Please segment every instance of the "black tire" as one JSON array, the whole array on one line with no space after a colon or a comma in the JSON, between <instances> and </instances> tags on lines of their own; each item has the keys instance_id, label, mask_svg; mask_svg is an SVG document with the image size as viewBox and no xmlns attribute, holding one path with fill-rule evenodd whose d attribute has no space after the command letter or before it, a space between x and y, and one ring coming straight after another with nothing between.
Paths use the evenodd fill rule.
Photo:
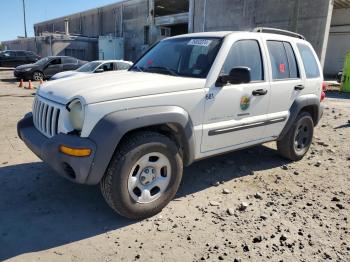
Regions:
<instances>
[{"instance_id":1,"label":"black tire","mask_svg":"<svg viewBox=\"0 0 350 262\"><path fill-rule=\"evenodd\" d=\"M34 71L36 72L33 72L32 76L32 80L35 81L37 81L44 80L44 76L42 72L38 71Z\"/></svg>"},{"instance_id":2,"label":"black tire","mask_svg":"<svg viewBox=\"0 0 350 262\"><path fill-rule=\"evenodd\" d=\"M174 197L177 191L181 181L183 170L183 161L178 146L171 139L164 135L152 132L141 132L128 136L116 151L107 170L105 175L100 183L101 192L109 206L122 216L133 219L140 219L153 216L161 211ZM131 196L128 189L128 180L133 168L135 164L141 157L154 152L158 152L166 156L170 162L171 170L170 182L161 196L157 199L150 203L137 203Z\"/></svg>"},{"instance_id":3,"label":"black tire","mask_svg":"<svg viewBox=\"0 0 350 262\"><path fill-rule=\"evenodd\" d=\"M294 161L298 161L302 159L308 151L311 145L313 136L314 129L314 125L313 120L309 112L301 112L298 116L295 122L292 126L288 132L281 140L277 141L277 146L279 154L285 158Z\"/></svg>"}]
</instances>

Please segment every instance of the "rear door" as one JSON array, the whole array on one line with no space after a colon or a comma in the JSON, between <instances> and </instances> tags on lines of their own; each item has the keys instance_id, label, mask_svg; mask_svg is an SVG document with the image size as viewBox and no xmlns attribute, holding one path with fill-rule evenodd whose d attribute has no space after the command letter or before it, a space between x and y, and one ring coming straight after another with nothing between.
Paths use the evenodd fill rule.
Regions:
<instances>
[{"instance_id":1,"label":"rear door","mask_svg":"<svg viewBox=\"0 0 350 262\"><path fill-rule=\"evenodd\" d=\"M296 44L288 41L272 40L267 39L266 44L270 64L271 72L270 79L271 77L271 99L266 120L271 122L271 124L265 131L265 137L276 137L280 134L288 119L289 115L289 111L295 99L303 93L305 88L305 84L300 69L299 62L296 55Z\"/></svg>"},{"instance_id":2,"label":"rear door","mask_svg":"<svg viewBox=\"0 0 350 262\"><path fill-rule=\"evenodd\" d=\"M201 151L206 152L214 150L223 151L232 149L234 147L244 147L245 144L252 144L259 143L263 138L265 127L266 114L268 110L270 93L269 91L270 87L268 80L266 77L267 73L266 59L263 50L263 45L260 38L244 39L234 42L228 54L220 75L228 75L233 68L240 67L248 67L251 71L251 82L247 84L229 84L223 87L211 86L207 93L205 108L205 123L203 129L203 137ZM255 92L260 91L260 94Z\"/></svg>"},{"instance_id":3,"label":"rear door","mask_svg":"<svg viewBox=\"0 0 350 262\"><path fill-rule=\"evenodd\" d=\"M17 51L16 54L16 63L17 67L19 65L27 64L29 61L27 59L27 55L25 51Z\"/></svg>"},{"instance_id":4,"label":"rear door","mask_svg":"<svg viewBox=\"0 0 350 262\"><path fill-rule=\"evenodd\" d=\"M79 67L78 62L78 60L72 57L64 57L62 58L62 62L63 66L62 64L63 69L61 70L66 71L75 70Z\"/></svg>"}]
</instances>

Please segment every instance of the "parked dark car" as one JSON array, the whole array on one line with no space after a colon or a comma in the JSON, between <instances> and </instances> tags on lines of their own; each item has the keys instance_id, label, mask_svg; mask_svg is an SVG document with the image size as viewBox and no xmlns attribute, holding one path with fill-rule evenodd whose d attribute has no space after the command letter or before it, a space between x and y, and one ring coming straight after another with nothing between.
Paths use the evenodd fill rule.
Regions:
<instances>
[{"instance_id":1,"label":"parked dark car","mask_svg":"<svg viewBox=\"0 0 350 262\"><path fill-rule=\"evenodd\" d=\"M6 50L8 51L4 51L0 52L0 66L7 67L16 67L16 66L25 64L34 63L40 59L40 56L30 51L16 50Z\"/></svg>"},{"instance_id":2,"label":"parked dark car","mask_svg":"<svg viewBox=\"0 0 350 262\"><path fill-rule=\"evenodd\" d=\"M50 79L54 75L60 72L79 69L78 68L87 62L72 57L64 56L49 56L51 57L46 57L40 60L33 64L23 65L16 67L14 72L14 76L19 79L30 80L37 81L43 79Z\"/></svg>"}]
</instances>

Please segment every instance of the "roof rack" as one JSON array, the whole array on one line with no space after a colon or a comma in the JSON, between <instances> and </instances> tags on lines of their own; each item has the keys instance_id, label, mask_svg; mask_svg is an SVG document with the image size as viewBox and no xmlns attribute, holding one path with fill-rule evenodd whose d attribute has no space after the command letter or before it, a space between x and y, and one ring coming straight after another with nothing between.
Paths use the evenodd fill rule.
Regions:
<instances>
[{"instance_id":1,"label":"roof rack","mask_svg":"<svg viewBox=\"0 0 350 262\"><path fill-rule=\"evenodd\" d=\"M254 29L253 32L266 33L279 34L293 37L305 40L305 37L303 35L293 32L285 30L273 28L263 27L258 27Z\"/></svg>"}]
</instances>

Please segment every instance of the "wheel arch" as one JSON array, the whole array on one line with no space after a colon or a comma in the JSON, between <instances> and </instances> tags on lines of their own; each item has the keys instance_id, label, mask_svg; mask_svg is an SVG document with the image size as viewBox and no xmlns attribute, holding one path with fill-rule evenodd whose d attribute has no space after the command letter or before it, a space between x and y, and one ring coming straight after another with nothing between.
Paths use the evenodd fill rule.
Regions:
<instances>
[{"instance_id":1,"label":"wheel arch","mask_svg":"<svg viewBox=\"0 0 350 262\"><path fill-rule=\"evenodd\" d=\"M176 106L162 106L160 107L155 107L143 108L119 111L108 114L99 121L90 134L89 138L97 144L97 150L93 165L87 180L87 184L97 184L103 177L114 154L118 147L125 138L137 132L146 131L154 131L166 135L176 143L181 148L184 164L188 165L192 163L194 159L195 142L193 125L189 115L184 109Z\"/></svg>"},{"instance_id":2,"label":"wheel arch","mask_svg":"<svg viewBox=\"0 0 350 262\"><path fill-rule=\"evenodd\" d=\"M312 117L315 126L317 125L321 117L323 112L323 108L320 104L320 98L315 95L311 94L309 95L304 95L297 98L292 105L289 112L290 115L288 120L278 139L279 140L283 139L283 138L288 132L297 118L298 115L302 112L309 112Z\"/></svg>"}]
</instances>

